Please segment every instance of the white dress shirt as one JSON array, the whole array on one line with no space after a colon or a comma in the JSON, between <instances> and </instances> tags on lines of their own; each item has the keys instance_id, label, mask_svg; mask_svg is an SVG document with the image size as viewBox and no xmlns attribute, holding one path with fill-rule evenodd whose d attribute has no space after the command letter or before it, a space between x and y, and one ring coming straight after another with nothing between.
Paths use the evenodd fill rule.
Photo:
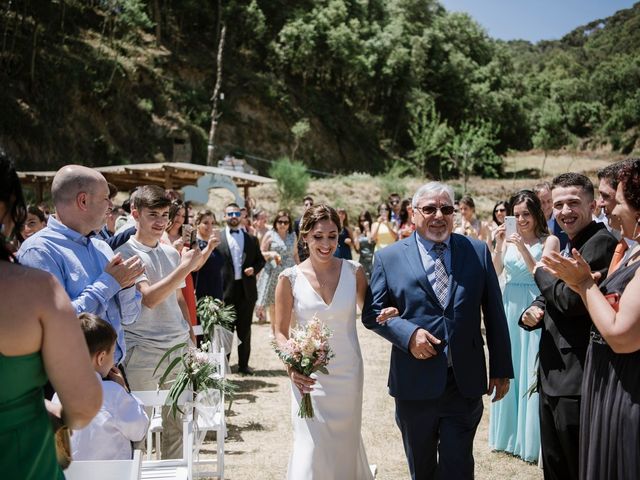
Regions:
<instances>
[{"instance_id":1,"label":"white dress shirt","mask_svg":"<svg viewBox=\"0 0 640 480\"><path fill-rule=\"evenodd\" d=\"M76 460L130 460L133 454L131 442L141 441L145 436L149 424L149 420L141 402L117 383L112 381L103 381L97 372L96 374L101 381L103 392L103 403L98 413L88 425L82 429L73 431L71 438L72 458ZM57 394L51 400L55 403L60 403Z\"/></svg>"},{"instance_id":2,"label":"white dress shirt","mask_svg":"<svg viewBox=\"0 0 640 480\"><path fill-rule=\"evenodd\" d=\"M238 233L232 233L228 225L225 230L227 241L230 251L234 268L234 280L242 280L242 270L244 246L244 233L238 226Z\"/></svg>"}]
</instances>

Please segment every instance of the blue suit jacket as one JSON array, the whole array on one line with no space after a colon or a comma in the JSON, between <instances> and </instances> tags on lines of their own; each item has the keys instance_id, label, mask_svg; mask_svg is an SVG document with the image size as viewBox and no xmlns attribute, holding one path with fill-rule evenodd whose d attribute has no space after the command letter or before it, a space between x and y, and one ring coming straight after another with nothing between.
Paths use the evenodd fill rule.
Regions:
<instances>
[{"instance_id":1,"label":"blue suit jacket","mask_svg":"<svg viewBox=\"0 0 640 480\"><path fill-rule=\"evenodd\" d=\"M510 341L499 285L488 248L485 243L456 234L451 235L451 266L449 303L443 310L424 271L415 234L381 250L376 253L370 286L368 290L362 317L364 325L393 343L388 384L390 395L403 400L417 400L437 398L444 392L447 378L447 358L444 352L426 360L417 360L408 350L410 338L417 328L424 328L438 338L446 338L451 352L454 372L459 391L467 398L478 397L486 393L488 382L481 330L481 312L483 313L489 352L489 374L491 378L513 378ZM399 309L399 317L392 318L383 325L378 325L375 320L381 309L390 305Z\"/></svg>"}]
</instances>

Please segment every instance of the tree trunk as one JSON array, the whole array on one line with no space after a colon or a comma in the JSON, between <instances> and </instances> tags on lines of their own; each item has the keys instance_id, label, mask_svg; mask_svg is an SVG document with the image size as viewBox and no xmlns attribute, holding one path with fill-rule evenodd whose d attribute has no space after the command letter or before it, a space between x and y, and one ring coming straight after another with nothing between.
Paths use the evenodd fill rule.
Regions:
<instances>
[{"instance_id":1,"label":"tree trunk","mask_svg":"<svg viewBox=\"0 0 640 480\"><path fill-rule=\"evenodd\" d=\"M40 26L34 18L34 30L32 44L32 52L30 66L30 85L32 92L35 85L35 67L37 52L37 41L38 33Z\"/></svg>"},{"instance_id":2,"label":"tree trunk","mask_svg":"<svg viewBox=\"0 0 640 480\"><path fill-rule=\"evenodd\" d=\"M226 32L226 25L223 25L218 45L217 58L217 71L215 87L211 99L213 103L211 114L211 124L208 141L207 154L207 166L214 166L214 156L215 146L214 141L218 115L217 108L222 78L222 58Z\"/></svg>"},{"instance_id":3,"label":"tree trunk","mask_svg":"<svg viewBox=\"0 0 640 480\"><path fill-rule=\"evenodd\" d=\"M156 43L159 47L161 44L161 35L162 29L161 22L162 20L160 7L159 0L154 0L153 5L155 25L156 39Z\"/></svg>"},{"instance_id":4,"label":"tree trunk","mask_svg":"<svg viewBox=\"0 0 640 480\"><path fill-rule=\"evenodd\" d=\"M548 152L545 148L544 152L544 156L542 165L540 173L540 177L541 179L544 175L544 171L548 153Z\"/></svg>"}]
</instances>

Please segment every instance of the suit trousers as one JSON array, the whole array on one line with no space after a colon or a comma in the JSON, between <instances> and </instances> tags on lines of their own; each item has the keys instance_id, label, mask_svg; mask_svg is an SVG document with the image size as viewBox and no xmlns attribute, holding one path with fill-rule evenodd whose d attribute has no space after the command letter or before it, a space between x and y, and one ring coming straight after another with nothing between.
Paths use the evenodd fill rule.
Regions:
<instances>
[{"instance_id":1,"label":"suit trousers","mask_svg":"<svg viewBox=\"0 0 640 480\"><path fill-rule=\"evenodd\" d=\"M581 396L552 396L546 395L540 386L539 399L540 421L543 469L545 480L577 480L579 476L579 425Z\"/></svg>"},{"instance_id":2,"label":"suit trousers","mask_svg":"<svg viewBox=\"0 0 640 480\"><path fill-rule=\"evenodd\" d=\"M420 400L406 400L396 399L396 422L401 431L412 480L459 479L473 479L474 475L473 440L483 412L482 397L470 398L463 397L457 386L452 368L448 368L447 383L444 393L436 399Z\"/></svg>"},{"instance_id":3,"label":"suit trousers","mask_svg":"<svg viewBox=\"0 0 640 480\"><path fill-rule=\"evenodd\" d=\"M239 340L238 351L238 365L240 370L246 369L249 365L249 361L251 349L251 326L255 304L255 301L248 301L246 297L242 280L236 280L233 285L230 298L225 303L233 305L236 313L235 329Z\"/></svg>"}]
</instances>

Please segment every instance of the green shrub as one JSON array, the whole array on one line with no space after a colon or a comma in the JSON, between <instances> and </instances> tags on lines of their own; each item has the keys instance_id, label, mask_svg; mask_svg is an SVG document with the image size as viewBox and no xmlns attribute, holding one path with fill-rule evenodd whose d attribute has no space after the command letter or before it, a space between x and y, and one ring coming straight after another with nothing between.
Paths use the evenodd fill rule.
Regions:
<instances>
[{"instance_id":1,"label":"green shrub","mask_svg":"<svg viewBox=\"0 0 640 480\"><path fill-rule=\"evenodd\" d=\"M310 179L306 166L302 162L296 161L292 161L287 157L283 157L271 166L268 173L273 178L277 181L278 190L282 206L289 207L295 203L299 203L306 193Z\"/></svg>"}]
</instances>

